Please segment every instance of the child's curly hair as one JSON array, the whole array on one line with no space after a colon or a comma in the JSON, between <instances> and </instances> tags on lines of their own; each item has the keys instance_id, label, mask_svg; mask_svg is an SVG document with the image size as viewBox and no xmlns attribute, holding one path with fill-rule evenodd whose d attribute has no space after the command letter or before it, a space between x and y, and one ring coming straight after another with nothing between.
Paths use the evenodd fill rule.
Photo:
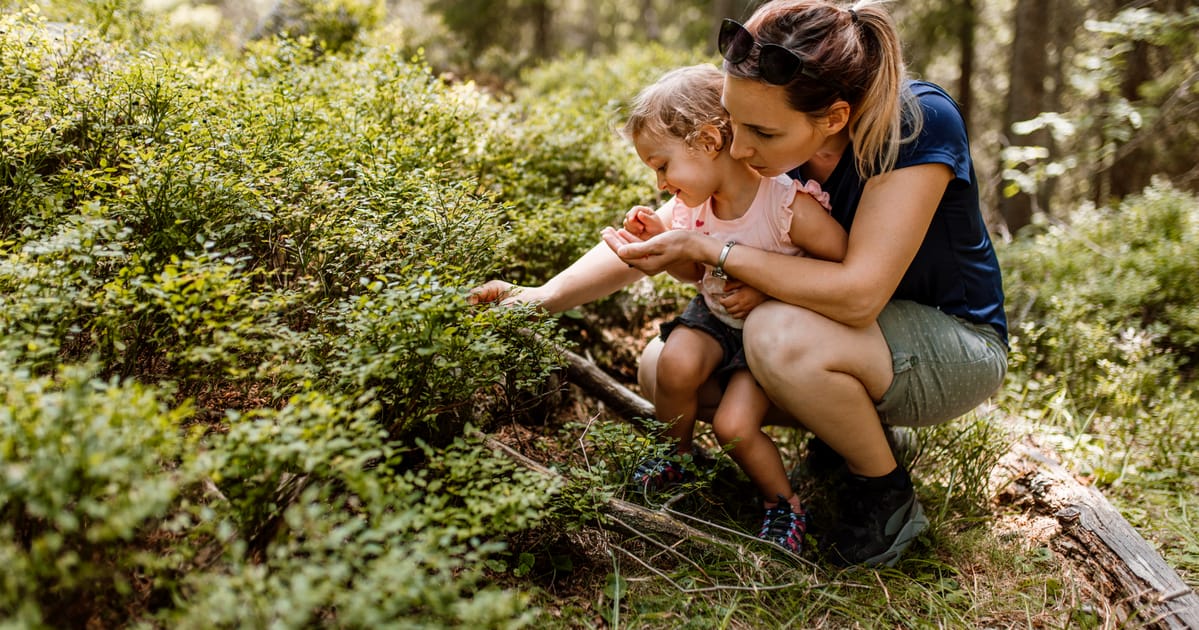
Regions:
<instances>
[{"instance_id":1,"label":"child's curly hair","mask_svg":"<svg viewBox=\"0 0 1199 630\"><path fill-rule=\"evenodd\" d=\"M724 74L712 64L702 64L675 69L668 72L654 83L641 91L632 102L628 118L619 132L629 140L644 133L680 139L692 147L704 125L711 125L719 131L722 143L720 149L726 149L733 138L728 115L721 102Z\"/></svg>"}]
</instances>

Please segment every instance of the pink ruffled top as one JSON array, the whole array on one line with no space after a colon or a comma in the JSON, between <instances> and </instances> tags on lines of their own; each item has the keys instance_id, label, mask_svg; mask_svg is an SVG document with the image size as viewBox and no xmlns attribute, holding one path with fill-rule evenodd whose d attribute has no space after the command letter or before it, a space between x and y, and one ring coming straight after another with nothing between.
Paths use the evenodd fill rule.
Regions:
<instances>
[{"instance_id":1,"label":"pink ruffled top","mask_svg":"<svg viewBox=\"0 0 1199 630\"><path fill-rule=\"evenodd\" d=\"M724 241L734 241L739 244L769 251L791 255L803 255L802 250L792 242L789 232L793 215L791 205L798 193L807 193L827 210L831 209L828 194L813 180L802 183L784 174L771 178L762 178L758 193L748 210L738 218L728 220L720 219L713 211L711 198L696 208L689 208L676 197L670 200L672 221L671 228L696 230ZM730 316L717 299L723 295L724 281L711 276L710 266L698 286L713 314L732 327L741 328L744 322Z\"/></svg>"}]
</instances>

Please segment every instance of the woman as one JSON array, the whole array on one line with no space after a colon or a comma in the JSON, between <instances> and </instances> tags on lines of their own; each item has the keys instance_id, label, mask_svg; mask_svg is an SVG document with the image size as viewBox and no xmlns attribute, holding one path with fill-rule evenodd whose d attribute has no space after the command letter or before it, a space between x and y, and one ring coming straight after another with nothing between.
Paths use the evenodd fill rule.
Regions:
<instances>
[{"instance_id":1,"label":"woman","mask_svg":"<svg viewBox=\"0 0 1199 630\"><path fill-rule=\"evenodd\" d=\"M906 470L894 459L882 426L926 426L950 420L982 403L1000 386L1006 372L1007 335L1000 270L982 218L964 122L953 101L934 85L908 80L894 23L879 3L866 1L845 7L826 0L776 0L761 6L744 26L726 19L719 40L725 70L724 103L735 128L731 152L766 176L787 172L797 178L817 180L830 195L833 214L849 233L848 249L842 262L783 256L719 241L693 231L671 231L641 242L622 232L606 229L603 238L624 263L650 275L686 259L707 264L775 298L749 312L742 336L749 367L774 404L817 436L816 450L830 450L844 460L845 488L838 494L837 525L825 536L828 557L839 564L893 565L927 523ZM545 285L517 298L540 301L558 311L614 291L634 278L598 247ZM651 343L641 358L642 390L652 396L659 343ZM511 287L491 283L486 292L497 294Z\"/></svg>"}]
</instances>

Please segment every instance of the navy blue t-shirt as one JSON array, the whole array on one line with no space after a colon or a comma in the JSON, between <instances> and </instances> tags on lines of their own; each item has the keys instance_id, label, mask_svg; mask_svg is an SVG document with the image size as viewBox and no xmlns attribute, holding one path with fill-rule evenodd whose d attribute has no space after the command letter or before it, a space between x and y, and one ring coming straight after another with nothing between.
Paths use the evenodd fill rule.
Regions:
<instances>
[{"instance_id":1,"label":"navy blue t-shirt","mask_svg":"<svg viewBox=\"0 0 1199 630\"><path fill-rule=\"evenodd\" d=\"M992 324L1006 344L1007 330L1001 274L996 255L979 207L979 192L963 118L954 100L935 84L915 80L908 84L922 107L924 119L922 131L917 139L901 146L895 169L929 163L947 164L955 173L933 217L922 244L892 297L934 306L945 312L973 322ZM822 188L830 194L833 216L847 231L851 230L865 182L857 172L853 148L850 144ZM792 177L800 177L797 170L791 172Z\"/></svg>"}]
</instances>

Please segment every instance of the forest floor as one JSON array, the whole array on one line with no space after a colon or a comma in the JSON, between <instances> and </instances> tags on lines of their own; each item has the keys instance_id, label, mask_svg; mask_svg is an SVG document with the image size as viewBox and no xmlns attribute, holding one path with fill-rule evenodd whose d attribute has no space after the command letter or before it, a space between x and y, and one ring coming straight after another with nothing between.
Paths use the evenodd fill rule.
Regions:
<instances>
[{"instance_id":1,"label":"forest floor","mask_svg":"<svg viewBox=\"0 0 1199 630\"><path fill-rule=\"evenodd\" d=\"M1062 531L1057 519L1028 508L1002 489L1009 482L988 469L984 496L974 498L978 510L962 510L952 481L922 488L921 499L934 522L895 570L841 570L824 563L809 548L800 564L758 548L737 559L699 545L693 561L676 551L692 544L605 518L573 523L554 522L509 543L514 563L526 566L513 588L535 587L535 602L550 625L608 627L702 627L705 619L733 628L772 625L811 627L940 626L1117 628L1146 622L1128 614L1128 602L1113 601L1109 585L1094 583L1083 568L1054 551L1053 539ZM604 451L604 441L619 448L621 437L594 438L627 423L576 386L566 386L553 414L542 424L511 423L494 431L492 436L526 456L556 471L598 471L599 494L627 500L659 513L661 505L611 482L629 474L629 457ZM674 508L689 515L684 521L723 538L752 535L760 516L755 491L727 456L717 455L716 472L705 487L689 489ZM644 330L603 331L602 346L612 350L604 369L635 392L636 353L656 327L653 323ZM806 431L771 427L770 431L789 466L802 462ZM796 490L813 506L828 500L828 490L796 478ZM1035 428L1013 425L1007 440L1036 443ZM719 451L710 433L701 427L696 439L713 453ZM912 468L917 479L939 463L934 457ZM819 506L813 516L815 532L832 524L820 522Z\"/></svg>"}]
</instances>

